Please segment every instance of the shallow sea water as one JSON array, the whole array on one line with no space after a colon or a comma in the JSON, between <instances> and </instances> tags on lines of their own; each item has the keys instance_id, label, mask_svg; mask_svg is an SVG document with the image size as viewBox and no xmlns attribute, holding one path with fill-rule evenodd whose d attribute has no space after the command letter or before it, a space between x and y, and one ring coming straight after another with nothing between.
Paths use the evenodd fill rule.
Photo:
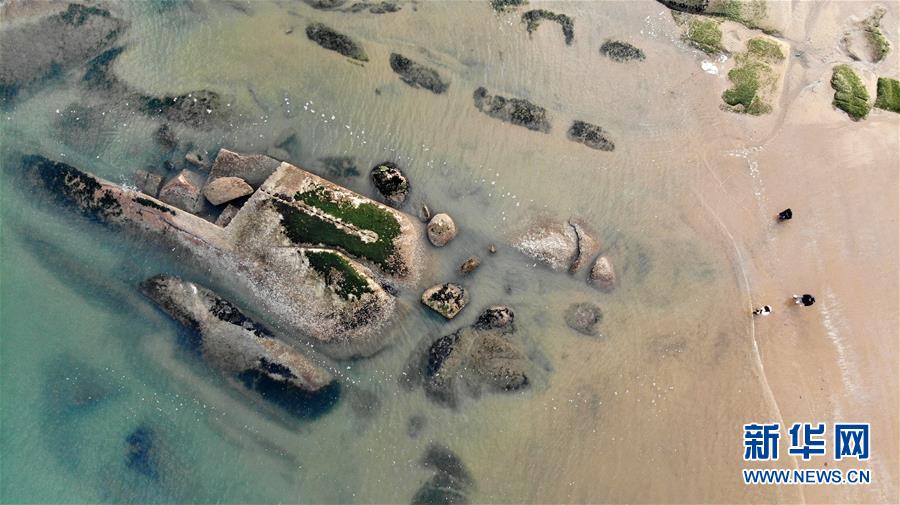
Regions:
<instances>
[{"instance_id":1,"label":"shallow sea water","mask_svg":"<svg viewBox=\"0 0 900 505\"><path fill-rule=\"evenodd\" d=\"M438 250L419 287L459 279L473 293L470 307L447 323L418 304L419 289L404 291L388 349L370 358L339 363L344 390L339 405L318 419L290 419L273 407L241 394L178 346L179 328L133 289L141 279L163 271L203 277L153 248L72 216L34 196L15 176L19 154L42 153L124 184L135 170L161 163L164 155L151 139L158 122L78 86L79 70L40 90L2 117L0 310L2 314L2 502L407 503L431 473L418 462L431 442L446 445L461 457L476 480L471 502L733 501L777 498L782 491L745 489L732 476L741 463L737 428L743 421L771 416L748 329L747 299L731 245L693 187L706 162L689 151L700 142L695 131L715 132L721 111L697 106L718 93L684 84L701 69L698 56L672 39L671 15L657 4L620 2L553 4L577 19L577 43L566 47L557 26L548 21L530 38L514 14L495 14L486 2L405 3L399 13L380 15L315 11L302 2L181 3L160 12L144 2L122 3L115 10L132 21L113 71L129 84L158 95L207 88L224 94L231 110L230 126L205 130L176 127L177 136L213 153L220 147L263 153L288 129L300 139L289 160L329 178L317 160L326 156L355 156L361 176L332 179L368 196L374 193L365 175L375 163L393 159L412 180L411 214L419 201L453 216L462 232L448 247ZM471 323L482 307L495 303L510 304L523 334L536 344L546 377L522 393L466 398L458 409L448 409L400 386L402 368L418 343ZM575 276L537 266L509 246L511 234L541 216L582 219L593 225L619 272L620 284L613 293L600 293ZM475 110L471 93L480 85L498 94L526 97L550 110L554 127L548 135L501 123ZM386 61L393 50L430 64L452 81L444 96L410 88L392 73ZM303 32L309 20L321 20L358 38L371 60L359 66L308 41ZM143 425L157 432L163 458L158 480L141 475L125 466L127 435ZM596 301L604 311L600 338L582 337L564 325L564 308L577 301ZM618 144L611 154L567 141L565 130L574 118L601 124ZM621 66L599 57L596 47L607 37L625 37L648 52L648 62ZM485 260L476 274L462 279L454 270L472 253ZM421 435L407 434L411 416L425 418ZM500 252L488 257L491 242Z\"/></svg>"}]
</instances>

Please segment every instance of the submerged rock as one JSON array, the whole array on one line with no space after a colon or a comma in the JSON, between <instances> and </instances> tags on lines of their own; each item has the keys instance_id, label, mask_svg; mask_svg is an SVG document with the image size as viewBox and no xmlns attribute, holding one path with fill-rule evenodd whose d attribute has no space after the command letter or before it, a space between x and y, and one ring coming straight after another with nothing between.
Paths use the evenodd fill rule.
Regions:
<instances>
[{"instance_id":1,"label":"submerged rock","mask_svg":"<svg viewBox=\"0 0 900 505\"><path fill-rule=\"evenodd\" d=\"M556 22L560 24L567 45L571 45L574 37L574 20L570 17L563 14L559 14L543 9L536 9L524 13L521 20L526 23L526 28L529 34L536 30L540 24L542 20L548 20Z\"/></svg>"},{"instance_id":2,"label":"submerged rock","mask_svg":"<svg viewBox=\"0 0 900 505\"><path fill-rule=\"evenodd\" d=\"M409 193L409 183L407 178L393 162L384 162L372 168L371 175L372 181L379 193L383 196L387 203L395 207L400 207L405 201Z\"/></svg>"},{"instance_id":3,"label":"submerged rock","mask_svg":"<svg viewBox=\"0 0 900 505\"><path fill-rule=\"evenodd\" d=\"M608 40L600 46L600 53L617 62L637 61L641 61L645 59L645 55L642 50L628 43L620 41Z\"/></svg>"},{"instance_id":4,"label":"submerged rock","mask_svg":"<svg viewBox=\"0 0 900 505\"><path fill-rule=\"evenodd\" d=\"M178 143L175 135L168 124L163 124L158 128L154 134L154 140L165 149L170 151L175 149Z\"/></svg>"},{"instance_id":5,"label":"submerged rock","mask_svg":"<svg viewBox=\"0 0 900 505\"><path fill-rule=\"evenodd\" d=\"M126 437L127 450L126 451L126 466L136 472L154 480L159 479L159 458L157 453L154 432L148 427L141 426L136 429Z\"/></svg>"},{"instance_id":6,"label":"submerged rock","mask_svg":"<svg viewBox=\"0 0 900 505\"><path fill-rule=\"evenodd\" d=\"M513 241L513 246L522 253L548 266L553 270L574 272L586 265L599 250L599 244L580 222L572 220L565 223L549 222L542 222L532 227Z\"/></svg>"},{"instance_id":7,"label":"submerged rock","mask_svg":"<svg viewBox=\"0 0 900 505\"><path fill-rule=\"evenodd\" d=\"M151 117L164 117L167 121L185 124L194 127L202 127L224 114L221 96L212 90L198 90L176 96L166 96L158 97L143 95L138 98L140 102L140 110Z\"/></svg>"},{"instance_id":8,"label":"submerged rock","mask_svg":"<svg viewBox=\"0 0 900 505\"><path fill-rule=\"evenodd\" d=\"M426 262L420 251L421 233L405 215L284 162L246 202L225 229L160 201L77 170L73 167L38 156L25 157L23 171L59 201L87 216L145 238L180 256L198 271L205 273L214 288L244 301L251 312L265 315L268 326L291 343L308 343L334 357L370 354L384 346L382 327L395 311L395 297L381 286L384 281L414 284ZM233 157L240 165L246 160L237 154ZM216 164L224 165L223 156L218 156Z\"/></svg>"},{"instance_id":9,"label":"submerged rock","mask_svg":"<svg viewBox=\"0 0 900 505\"><path fill-rule=\"evenodd\" d=\"M318 158L318 168L330 177L335 178L346 178L355 177L361 175L357 167L355 158L351 156L330 156Z\"/></svg>"},{"instance_id":10,"label":"submerged rock","mask_svg":"<svg viewBox=\"0 0 900 505\"><path fill-rule=\"evenodd\" d=\"M494 118L533 130L548 133L551 127L548 118L546 109L523 99L515 98L508 98L498 95L489 95L487 88L480 87L475 90L473 97L475 105L478 110Z\"/></svg>"},{"instance_id":11,"label":"submerged rock","mask_svg":"<svg viewBox=\"0 0 900 505\"><path fill-rule=\"evenodd\" d=\"M469 298L467 291L461 286L451 283L446 283L431 287L424 292L421 298L422 303L443 316L448 319L452 319L467 305Z\"/></svg>"},{"instance_id":12,"label":"submerged rock","mask_svg":"<svg viewBox=\"0 0 900 505\"><path fill-rule=\"evenodd\" d=\"M616 279L612 263L608 257L604 256L599 256L591 269L589 280L592 285L604 291L610 291L615 287Z\"/></svg>"},{"instance_id":13,"label":"submerged rock","mask_svg":"<svg viewBox=\"0 0 900 505\"><path fill-rule=\"evenodd\" d=\"M579 333L590 336L594 336L598 334L596 327L602 320L602 311L598 306L592 303L583 302L570 305L566 310L564 316L565 321L568 326Z\"/></svg>"},{"instance_id":14,"label":"submerged rock","mask_svg":"<svg viewBox=\"0 0 900 505\"><path fill-rule=\"evenodd\" d=\"M282 400L292 395L300 403L282 405L295 414L322 413L318 410L307 410L312 405L324 406L311 395L319 392L326 395L326 406L333 404L335 390L334 377L326 368L276 338L266 329L249 318L233 304L202 286L170 276L159 275L145 280L141 285L141 291L164 311L195 333L191 346L214 368L239 379L246 387L268 397L274 391L280 391Z\"/></svg>"},{"instance_id":15,"label":"submerged rock","mask_svg":"<svg viewBox=\"0 0 900 505\"><path fill-rule=\"evenodd\" d=\"M575 120L567 133L568 138L573 141L581 143L591 148L603 151L613 151L615 147L614 143L608 138L607 133L599 126L595 125L579 120Z\"/></svg>"},{"instance_id":16,"label":"submerged rock","mask_svg":"<svg viewBox=\"0 0 900 505\"><path fill-rule=\"evenodd\" d=\"M441 79L439 74L434 70L419 64L397 53L392 53L389 60L392 70L400 76L402 81L413 87L420 87L431 91L436 94L440 94L447 90L448 84Z\"/></svg>"},{"instance_id":17,"label":"submerged rock","mask_svg":"<svg viewBox=\"0 0 900 505\"><path fill-rule=\"evenodd\" d=\"M457 228L454 222L450 216L444 213L440 213L433 216L430 220L427 226L427 235L430 242L437 247L443 247L457 236Z\"/></svg>"},{"instance_id":18,"label":"submerged rock","mask_svg":"<svg viewBox=\"0 0 900 505\"><path fill-rule=\"evenodd\" d=\"M414 505L422 505L443 504L447 505L456 504L460 505L468 503L467 494L474 486L474 481L465 465L457 455L444 446L432 444L427 449L421 460L421 465L435 472L433 476L421 486L410 502Z\"/></svg>"},{"instance_id":19,"label":"submerged rock","mask_svg":"<svg viewBox=\"0 0 900 505\"><path fill-rule=\"evenodd\" d=\"M128 23L112 15L108 10L99 7L70 3L64 11L23 23L9 24L0 31L0 107L7 107L23 89L38 82L61 76L67 70L96 56L111 46L128 27Z\"/></svg>"},{"instance_id":20,"label":"submerged rock","mask_svg":"<svg viewBox=\"0 0 900 505\"><path fill-rule=\"evenodd\" d=\"M220 205L253 193L253 188L247 182L240 178L231 176L233 177L220 177L215 179L203 188L203 192L208 201L214 205Z\"/></svg>"},{"instance_id":21,"label":"submerged rock","mask_svg":"<svg viewBox=\"0 0 900 505\"><path fill-rule=\"evenodd\" d=\"M315 42L323 48L337 52L347 57L363 62L368 61L368 57L362 47L358 45L355 41L348 36L340 33L321 23L313 23L306 27L306 34L309 39Z\"/></svg>"}]
</instances>

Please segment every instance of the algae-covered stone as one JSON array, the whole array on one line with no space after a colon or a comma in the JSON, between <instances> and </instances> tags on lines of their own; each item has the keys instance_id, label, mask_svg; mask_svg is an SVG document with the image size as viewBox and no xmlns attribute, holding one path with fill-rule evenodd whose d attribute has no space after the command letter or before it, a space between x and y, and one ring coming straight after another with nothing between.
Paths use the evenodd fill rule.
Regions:
<instances>
[{"instance_id":1,"label":"algae-covered stone","mask_svg":"<svg viewBox=\"0 0 900 505\"><path fill-rule=\"evenodd\" d=\"M786 5L787 12L774 13L770 8L770 4L765 0L656 0L673 10L693 14L701 14L720 17L742 24L750 28L757 28L769 32L774 32L784 24L784 20L780 23L776 14L782 14L781 19L788 13L788 21L790 6ZM786 9L775 1L776 11Z\"/></svg>"},{"instance_id":2,"label":"algae-covered stone","mask_svg":"<svg viewBox=\"0 0 900 505\"><path fill-rule=\"evenodd\" d=\"M886 110L900 113L900 81L895 79L879 77L877 83L877 94L875 103L875 107Z\"/></svg>"},{"instance_id":3,"label":"algae-covered stone","mask_svg":"<svg viewBox=\"0 0 900 505\"><path fill-rule=\"evenodd\" d=\"M602 127L583 121L575 120L568 131L567 136L570 140L581 143L596 150L607 151L613 151L615 148L613 141L609 139L608 134Z\"/></svg>"},{"instance_id":4,"label":"algae-covered stone","mask_svg":"<svg viewBox=\"0 0 900 505\"><path fill-rule=\"evenodd\" d=\"M699 17L691 19L688 23L686 32L683 39L690 44L708 54L716 54L722 52L722 33L719 27L719 21L708 18Z\"/></svg>"},{"instance_id":5,"label":"algae-covered stone","mask_svg":"<svg viewBox=\"0 0 900 505\"><path fill-rule=\"evenodd\" d=\"M617 62L637 61L641 61L645 59L645 55L642 50L626 42L611 40L607 40L600 46L600 53Z\"/></svg>"},{"instance_id":6,"label":"algae-covered stone","mask_svg":"<svg viewBox=\"0 0 900 505\"><path fill-rule=\"evenodd\" d=\"M522 6L527 5L528 1L526 0L491 0L491 6L495 11L500 12L509 11Z\"/></svg>"},{"instance_id":7,"label":"algae-covered stone","mask_svg":"<svg viewBox=\"0 0 900 505\"><path fill-rule=\"evenodd\" d=\"M849 65L844 64L834 67L831 82L832 87L835 91L833 103L836 107L844 111L854 120L864 119L870 111L869 96L864 84L860 78Z\"/></svg>"},{"instance_id":8,"label":"algae-covered stone","mask_svg":"<svg viewBox=\"0 0 900 505\"><path fill-rule=\"evenodd\" d=\"M397 165L391 162L383 162L372 168L371 175L372 181L376 188L383 197L387 203L395 207L400 207L405 201L409 193L410 188L408 180Z\"/></svg>"},{"instance_id":9,"label":"algae-covered stone","mask_svg":"<svg viewBox=\"0 0 900 505\"><path fill-rule=\"evenodd\" d=\"M448 85L435 70L415 62L397 53L391 53L389 61L391 69L400 76L402 81L413 87L420 87L431 91L436 94L440 94L446 91Z\"/></svg>"},{"instance_id":10,"label":"algae-covered stone","mask_svg":"<svg viewBox=\"0 0 900 505\"><path fill-rule=\"evenodd\" d=\"M881 29L881 21L887 11L883 6L876 6L872 14L862 22L862 26L870 47L871 61L876 63L882 61L890 50L891 46L889 41L883 33Z\"/></svg>"},{"instance_id":11,"label":"algae-covered stone","mask_svg":"<svg viewBox=\"0 0 900 505\"><path fill-rule=\"evenodd\" d=\"M526 23L526 28L529 34L537 29L542 20L548 20L556 22L560 25L567 45L571 45L574 37L574 20L569 16L552 12L544 9L536 9L524 13L521 20Z\"/></svg>"},{"instance_id":12,"label":"algae-covered stone","mask_svg":"<svg viewBox=\"0 0 900 505\"><path fill-rule=\"evenodd\" d=\"M453 283L446 283L434 286L425 290L421 298L422 303L447 319L452 319L468 304L469 300L468 292L461 286Z\"/></svg>"},{"instance_id":13,"label":"algae-covered stone","mask_svg":"<svg viewBox=\"0 0 900 505\"><path fill-rule=\"evenodd\" d=\"M723 93L722 98L726 105L726 110L754 115L760 115L771 111L771 95L777 86L778 76L772 65L780 63L784 60L784 54L780 45L772 39L765 37L755 37L747 42L747 51L735 55L736 66L728 72L728 78L732 83L732 87Z\"/></svg>"},{"instance_id":14,"label":"algae-covered stone","mask_svg":"<svg viewBox=\"0 0 900 505\"><path fill-rule=\"evenodd\" d=\"M490 116L516 125L525 127L531 130L547 133L551 129L546 109L523 99L515 98L509 98L498 95L489 95L487 88L480 87L475 90L473 97L476 108Z\"/></svg>"},{"instance_id":15,"label":"algae-covered stone","mask_svg":"<svg viewBox=\"0 0 900 505\"><path fill-rule=\"evenodd\" d=\"M351 38L321 23L313 23L306 27L306 34L309 39L315 42L323 48L337 52L352 59L365 62L368 58L363 48Z\"/></svg>"}]
</instances>

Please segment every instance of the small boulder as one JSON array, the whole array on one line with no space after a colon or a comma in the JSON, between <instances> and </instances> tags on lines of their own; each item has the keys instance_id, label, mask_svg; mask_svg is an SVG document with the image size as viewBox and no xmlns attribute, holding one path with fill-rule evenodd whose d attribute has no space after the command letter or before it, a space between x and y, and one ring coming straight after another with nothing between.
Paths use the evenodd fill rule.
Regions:
<instances>
[{"instance_id":1,"label":"small boulder","mask_svg":"<svg viewBox=\"0 0 900 505\"><path fill-rule=\"evenodd\" d=\"M584 302L572 304L565 311L564 317L566 324L572 329L584 335L593 336L598 334L596 327L602 320L602 310L596 305L591 303Z\"/></svg>"},{"instance_id":2,"label":"small boulder","mask_svg":"<svg viewBox=\"0 0 900 505\"><path fill-rule=\"evenodd\" d=\"M612 264L609 258L605 256L599 256L595 262L591 270L589 279L591 284L604 291L609 291L613 289L616 282L616 278Z\"/></svg>"},{"instance_id":3,"label":"small boulder","mask_svg":"<svg viewBox=\"0 0 900 505\"><path fill-rule=\"evenodd\" d=\"M384 162L373 167L371 174L371 178L376 188L388 204L394 207L400 207L405 201L409 193L409 183L407 178L394 163L388 162Z\"/></svg>"},{"instance_id":4,"label":"small boulder","mask_svg":"<svg viewBox=\"0 0 900 505\"><path fill-rule=\"evenodd\" d=\"M474 325L475 328L481 330L500 329L510 327L514 321L514 314L510 307L503 305L494 305L484 310L479 316Z\"/></svg>"},{"instance_id":5,"label":"small boulder","mask_svg":"<svg viewBox=\"0 0 900 505\"><path fill-rule=\"evenodd\" d=\"M188 170L182 170L173 178L166 182L160 190L158 198L162 201L176 207L191 213L196 213L202 203L200 199L201 192L202 178L197 174Z\"/></svg>"},{"instance_id":6,"label":"small boulder","mask_svg":"<svg viewBox=\"0 0 900 505\"><path fill-rule=\"evenodd\" d=\"M432 217L427 226L427 234L430 241L435 247L443 247L453 239L457 234L457 229L455 224L451 217L443 212Z\"/></svg>"},{"instance_id":7,"label":"small boulder","mask_svg":"<svg viewBox=\"0 0 900 505\"><path fill-rule=\"evenodd\" d=\"M421 299L422 303L443 316L448 319L452 319L465 307L469 300L469 296L466 290L461 286L451 283L446 283L431 287L424 292Z\"/></svg>"},{"instance_id":8,"label":"small boulder","mask_svg":"<svg viewBox=\"0 0 900 505\"><path fill-rule=\"evenodd\" d=\"M480 259L476 256L472 256L465 260L460 267L461 273L466 274L470 273L477 269L481 264Z\"/></svg>"},{"instance_id":9,"label":"small boulder","mask_svg":"<svg viewBox=\"0 0 900 505\"><path fill-rule=\"evenodd\" d=\"M245 181L238 177L221 177L212 181L204 187L203 192L206 198L214 205L219 205L253 193L253 188Z\"/></svg>"}]
</instances>

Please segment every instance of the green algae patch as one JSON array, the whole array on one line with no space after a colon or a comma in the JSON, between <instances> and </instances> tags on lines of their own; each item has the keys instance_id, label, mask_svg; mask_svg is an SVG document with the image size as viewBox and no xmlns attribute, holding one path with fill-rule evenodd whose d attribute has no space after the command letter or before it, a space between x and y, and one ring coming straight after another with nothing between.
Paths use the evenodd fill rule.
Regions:
<instances>
[{"instance_id":1,"label":"green algae patch","mask_svg":"<svg viewBox=\"0 0 900 505\"><path fill-rule=\"evenodd\" d=\"M768 10L765 0L752 0L748 2L736 0L724 0L720 5L714 6L712 13L718 14L728 19L742 24L753 29L762 28L761 24L764 20Z\"/></svg>"},{"instance_id":2,"label":"green algae patch","mask_svg":"<svg viewBox=\"0 0 900 505\"><path fill-rule=\"evenodd\" d=\"M748 41L748 53L753 56L761 60L776 63L783 61L785 57L780 45L776 42L764 37L756 37Z\"/></svg>"},{"instance_id":3,"label":"green algae patch","mask_svg":"<svg viewBox=\"0 0 900 505\"><path fill-rule=\"evenodd\" d=\"M875 10L872 15L863 21L863 27L872 52L872 61L875 63L882 61L890 50L890 43L881 30L880 25L881 20L886 13L885 9L879 6Z\"/></svg>"},{"instance_id":4,"label":"green algae patch","mask_svg":"<svg viewBox=\"0 0 900 505\"><path fill-rule=\"evenodd\" d=\"M304 253L311 267L325 278L327 285L339 296L345 299L353 297L360 297L367 293L372 293L367 277L361 274L344 258L335 252L323 251L305 251Z\"/></svg>"},{"instance_id":5,"label":"green algae patch","mask_svg":"<svg viewBox=\"0 0 900 505\"><path fill-rule=\"evenodd\" d=\"M719 22L715 20L706 18L694 18L689 21L687 31L684 36L685 41L708 54L714 54L722 52L723 48L721 43L722 33L719 27Z\"/></svg>"},{"instance_id":6,"label":"green algae patch","mask_svg":"<svg viewBox=\"0 0 900 505\"><path fill-rule=\"evenodd\" d=\"M869 99L869 94L859 76L847 64L843 64L834 67L831 84L835 92L833 104L838 108L844 111L854 120L864 119L868 114L870 110Z\"/></svg>"},{"instance_id":7,"label":"green algae patch","mask_svg":"<svg viewBox=\"0 0 900 505\"><path fill-rule=\"evenodd\" d=\"M877 85L877 92L875 104L874 106L881 109L900 113L900 83L897 79L885 78L878 78Z\"/></svg>"},{"instance_id":8,"label":"green algae patch","mask_svg":"<svg viewBox=\"0 0 900 505\"><path fill-rule=\"evenodd\" d=\"M296 193L293 200L320 212L326 216L317 216L297 205L278 199L272 199L276 209L282 216L282 223L289 239L298 244L319 244L341 248L353 256L369 260L378 265L387 272L401 274L401 263L393 242L401 233L400 223L390 212L372 203L362 203L355 205L349 202L337 201L330 196L324 187L319 186L312 190ZM363 240L362 234L377 234L376 240Z\"/></svg>"}]
</instances>

